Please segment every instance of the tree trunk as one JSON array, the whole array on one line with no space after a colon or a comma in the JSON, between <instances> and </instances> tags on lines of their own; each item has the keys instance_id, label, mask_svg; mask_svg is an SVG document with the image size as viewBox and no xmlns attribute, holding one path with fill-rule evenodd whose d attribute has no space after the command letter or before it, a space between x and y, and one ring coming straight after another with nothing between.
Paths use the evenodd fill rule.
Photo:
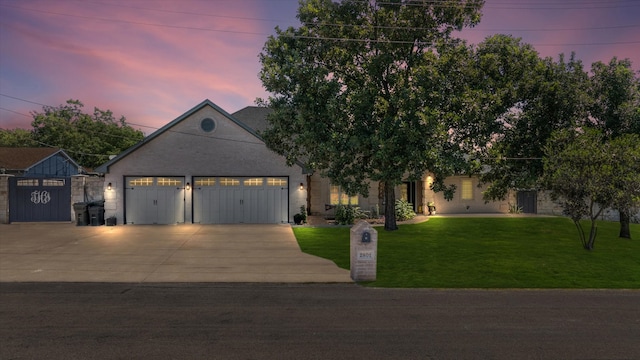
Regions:
<instances>
[{"instance_id":1,"label":"tree trunk","mask_svg":"<svg viewBox=\"0 0 640 360\"><path fill-rule=\"evenodd\" d=\"M594 249L595 241L597 234L597 227L596 220L592 218L591 223L591 227L589 236L588 245L586 248L588 250L592 250Z\"/></svg>"},{"instance_id":2,"label":"tree trunk","mask_svg":"<svg viewBox=\"0 0 640 360\"><path fill-rule=\"evenodd\" d=\"M619 219L620 225L620 231L619 236L620 238L624 238L631 239L630 226L630 216L628 211L619 210L620 220Z\"/></svg>"},{"instance_id":3,"label":"tree trunk","mask_svg":"<svg viewBox=\"0 0 640 360\"><path fill-rule=\"evenodd\" d=\"M385 223L384 230L391 231L399 229L396 222L395 209L395 190L393 184L389 182L384 182L385 210Z\"/></svg>"}]
</instances>

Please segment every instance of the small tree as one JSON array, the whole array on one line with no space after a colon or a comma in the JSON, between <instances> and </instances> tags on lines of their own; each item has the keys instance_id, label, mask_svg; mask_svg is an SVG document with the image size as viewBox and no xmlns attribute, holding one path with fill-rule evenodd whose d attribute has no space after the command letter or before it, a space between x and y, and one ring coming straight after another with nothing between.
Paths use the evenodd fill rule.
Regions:
<instances>
[{"instance_id":1,"label":"small tree","mask_svg":"<svg viewBox=\"0 0 640 360\"><path fill-rule=\"evenodd\" d=\"M545 148L544 171L545 184L552 192L552 198L561 202L564 214L570 217L577 228L583 247L588 250L593 250L597 232L597 219L605 208L623 204L628 208L637 203L640 193L640 144L638 137L634 135L626 135L608 142L602 132L592 129L585 129L580 131L566 130L554 132ZM589 236L585 234L581 221L585 217L591 221Z\"/></svg>"}]
</instances>

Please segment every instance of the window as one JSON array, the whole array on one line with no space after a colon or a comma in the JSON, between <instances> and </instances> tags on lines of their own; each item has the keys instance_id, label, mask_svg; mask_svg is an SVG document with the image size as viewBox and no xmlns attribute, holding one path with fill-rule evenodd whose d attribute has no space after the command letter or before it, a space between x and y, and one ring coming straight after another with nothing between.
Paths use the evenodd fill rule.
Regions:
<instances>
[{"instance_id":1,"label":"window","mask_svg":"<svg viewBox=\"0 0 640 360\"><path fill-rule=\"evenodd\" d=\"M461 182L461 199L464 200L472 200L474 199L473 192L473 183L472 179L463 179Z\"/></svg>"},{"instance_id":2,"label":"window","mask_svg":"<svg viewBox=\"0 0 640 360\"><path fill-rule=\"evenodd\" d=\"M220 178L219 181L220 185L223 186L238 186L240 185L240 181L238 179L232 178Z\"/></svg>"},{"instance_id":3,"label":"window","mask_svg":"<svg viewBox=\"0 0 640 360\"><path fill-rule=\"evenodd\" d=\"M213 119L209 118L206 118L202 120L200 125L202 130L207 133L212 132L215 128L215 123Z\"/></svg>"},{"instance_id":4,"label":"window","mask_svg":"<svg viewBox=\"0 0 640 360\"><path fill-rule=\"evenodd\" d=\"M270 186L277 186L286 187L287 185L287 179L281 178L267 178L267 185Z\"/></svg>"},{"instance_id":5,"label":"window","mask_svg":"<svg viewBox=\"0 0 640 360\"><path fill-rule=\"evenodd\" d=\"M349 197L347 194L342 191L341 187L334 185L330 185L330 199L331 205L336 205L340 204L349 205L358 205L358 195Z\"/></svg>"},{"instance_id":6,"label":"window","mask_svg":"<svg viewBox=\"0 0 640 360\"><path fill-rule=\"evenodd\" d=\"M262 178L248 178L243 181L243 185L246 186L263 186L263 183L264 179Z\"/></svg>"},{"instance_id":7,"label":"window","mask_svg":"<svg viewBox=\"0 0 640 360\"><path fill-rule=\"evenodd\" d=\"M153 178L151 177L148 177L144 178L138 178L129 180L129 186L152 186L153 184Z\"/></svg>"},{"instance_id":8,"label":"window","mask_svg":"<svg viewBox=\"0 0 640 360\"><path fill-rule=\"evenodd\" d=\"M39 184L39 183L38 179L22 179L17 181L17 186L38 186Z\"/></svg>"},{"instance_id":9,"label":"window","mask_svg":"<svg viewBox=\"0 0 640 360\"><path fill-rule=\"evenodd\" d=\"M197 178L195 181L195 186L214 186L215 184L215 178Z\"/></svg>"},{"instance_id":10,"label":"window","mask_svg":"<svg viewBox=\"0 0 640 360\"><path fill-rule=\"evenodd\" d=\"M46 186L64 186L65 184L65 180L63 179L43 179L43 185Z\"/></svg>"},{"instance_id":11,"label":"window","mask_svg":"<svg viewBox=\"0 0 640 360\"><path fill-rule=\"evenodd\" d=\"M160 186L182 186L182 180L173 178L161 178L161 177L157 179L157 185Z\"/></svg>"}]
</instances>

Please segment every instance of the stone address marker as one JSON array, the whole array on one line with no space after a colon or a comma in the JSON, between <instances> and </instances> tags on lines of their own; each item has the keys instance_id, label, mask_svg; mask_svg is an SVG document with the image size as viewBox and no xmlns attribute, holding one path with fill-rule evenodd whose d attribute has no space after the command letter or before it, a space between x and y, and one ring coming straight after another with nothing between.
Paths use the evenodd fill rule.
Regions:
<instances>
[{"instance_id":1,"label":"stone address marker","mask_svg":"<svg viewBox=\"0 0 640 360\"><path fill-rule=\"evenodd\" d=\"M377 232L367 221L360 221L351 228L350 233L351 277L354 281L376 281L377 259Z\"/></svg>"}]
</instances>

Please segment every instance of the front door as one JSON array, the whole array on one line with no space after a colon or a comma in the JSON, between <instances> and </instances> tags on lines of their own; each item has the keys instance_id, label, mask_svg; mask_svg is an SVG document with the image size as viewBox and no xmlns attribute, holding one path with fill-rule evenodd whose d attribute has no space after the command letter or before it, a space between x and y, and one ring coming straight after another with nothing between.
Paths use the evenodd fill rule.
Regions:
<instances>
[{"instance_id":1,"label":"front door","mask_svg":"<svg viewBox=\"0 0 640 360\"><path fill-rule=\"evenodd\" d=\"M517 206L521 209L523 213L529 213L533 214L537 213L537 193L534 189L529 191L518 191L517 196Z\"/></svg>"},{"instance_id":2,"label":"front door","mask_svg":"<svg viewBox=\"0 0 640 360\"><path fill-rule=\"evenodd\" d=\"M414 212L417 212L417 207L418 205L416 201L417 199L416 182L403 182L402 188L401 191L401 199L406 201L412 204L412 205Z\"/></svg>"}]
</instances>

